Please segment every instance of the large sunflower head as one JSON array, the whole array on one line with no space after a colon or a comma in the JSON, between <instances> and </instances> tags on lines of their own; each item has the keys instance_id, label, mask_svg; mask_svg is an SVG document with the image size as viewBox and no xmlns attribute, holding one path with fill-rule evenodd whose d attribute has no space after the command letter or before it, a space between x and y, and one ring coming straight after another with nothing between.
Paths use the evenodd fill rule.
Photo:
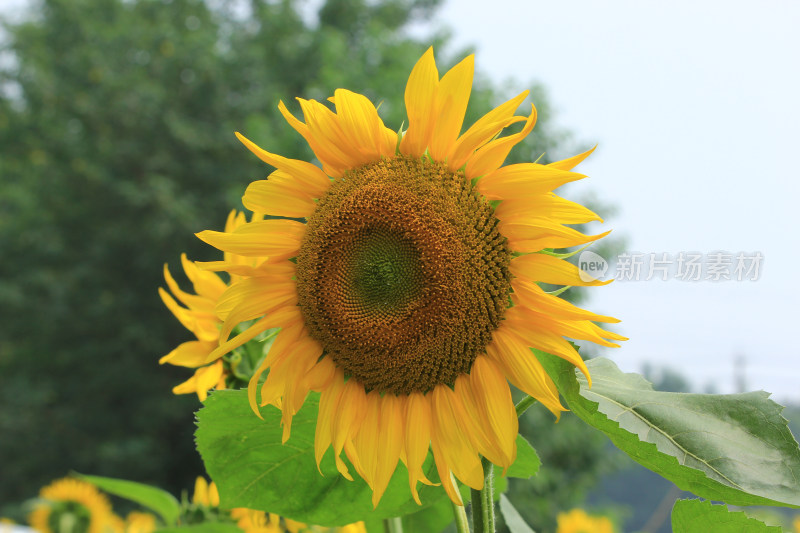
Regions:
<instances>
[{"instance_id":1,"label":"large sunflower head","mask_svg":"<svg viewBox=\"0 0 800 533\"><path fill-rule=\"evenodd\" d=\"M565 337L610 346L623 338L594 324L617 321L576 307L546 291L538 284L601 285L549 250L598 240L564 225L600 219L584 207L554 195L553 188L585 177L572 171L590 152L550 164L526 163L502 166L511 149L533 130L536 118L535 107L525 116L514 115L527 91L497 107L461 133L473 76L473 57L469 56L440 78L431 48L412 69L405 95L409 129L398 133L385 126L372 102L361 95L339 88L331 99L334 108L313 100L298 99L304 120L297 119L282 102L278 107L291 126L308 142L321 166L272 154L237 133L247 148L278 170L248 187L242 203L259 216L229 233L205 231L197 236L227 253L261 259L258 265L226 288L220 351L230 350L268 328L282 328L249 386L252 408L272 403L283 411L284 440L289 436L292 417L312 389L321 393L316 433L317 462L331 445L339 472L350 479L342 451L371 487L376 505L400 459L408 466L410 489L418 503L417 482L429 483L421 467L431 448L443 486L454 502L462 502L450 474L477 490L484 484L480 455L505 468L515 460L518 424L508 382L536 398L557 415L562 409L555 386L529 348L560 355L589 376L582 359ZM230 340L227 334L240 322L257 320ZM517 132L502 136L505 127L521 123Z\"/></svg>"},{"instance_id":2,"label":"large sunflower head","mask_svg":"<svg viewBox=\"0 0 800 533\"><path fill-rule=\"evenodd\" d=\"M60 533L64 532L79 533L102 533L113 530L114 515L109 500L93 485L73 478L64 478L55 481L41 489L39 496L40 500L29 516L28 520L32 528L41 533Z\"/></svg>"}]
</instances>

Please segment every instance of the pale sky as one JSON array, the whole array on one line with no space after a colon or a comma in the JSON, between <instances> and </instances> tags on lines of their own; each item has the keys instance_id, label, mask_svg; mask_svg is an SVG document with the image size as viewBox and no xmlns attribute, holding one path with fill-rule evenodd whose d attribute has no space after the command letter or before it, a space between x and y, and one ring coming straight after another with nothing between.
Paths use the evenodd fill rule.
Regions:
<instances>
[{"instance_id":1,"label":"pale sky","mask_svg":"<svg viewBox=\"0 0 800 533\"><path fill-rule=\"evenodd\" d=\"M589 191L618 206L620 213L601 226L628 237L627 251L670 253L674 260L679 252L760 252L764 256L758 281L686 282L673 279L615 283L591 290L592 298L586 307L623 319L617 330L631 338L619 349L605 351L625 372L640 371L643 360L674 366L701 387L713 380L720 392L733 392L733 357L746 356L747 389L772 391L776 400L800 402L800 350L794 340L799 330L794 317L799 296L800 254L790 233L800 197L799 173L793 156L798 147L800 116L800 3L789 1L612 1L526 2L507 0L448 0L434 22L453 28L454 45L445 54L467 45L476 46L476 68L498 81L513 78L521 91L537 80L547 88L558 125L572 131L578 141L599 144L597 151L578 169L591 177L565 191L573 199Z\"/></svg>"}]
</instances>

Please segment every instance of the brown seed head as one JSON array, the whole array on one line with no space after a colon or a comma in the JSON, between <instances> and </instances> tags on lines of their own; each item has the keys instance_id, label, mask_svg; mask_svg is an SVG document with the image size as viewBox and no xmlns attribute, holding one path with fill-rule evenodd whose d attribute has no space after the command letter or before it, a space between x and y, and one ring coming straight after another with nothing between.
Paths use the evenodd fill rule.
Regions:
<instances>
[{"instance_id":1,"label":"brown seed head","mask_svg":"<svg viewBox=\"0 0 800 533\"><path fill-rule=\"evenodd\" d=\"M453 173L443 164L400 156L352 170L333 184L309 219L297 262L297 282L300 307L311 336L320 342L338 366L369 389L405 394L415 391L427 392L439 384L452 384L460 373L468 373L477 355L483 352L504 314L511 289L509 267L511 252L499 230L491 207L459 173Z\"/></svg>"}]
</instances>

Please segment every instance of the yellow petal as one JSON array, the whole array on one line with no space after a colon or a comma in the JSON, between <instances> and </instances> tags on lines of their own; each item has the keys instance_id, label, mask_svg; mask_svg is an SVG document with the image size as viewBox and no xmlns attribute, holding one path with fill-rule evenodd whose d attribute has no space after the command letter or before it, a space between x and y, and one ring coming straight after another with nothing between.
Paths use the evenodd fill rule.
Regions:
<instances>
[{"instance_id":1,"label":"yellow petal","mask_svg":"<svg viewBox=\"0 0 800 533\"><path fill-rule=\"evenodd\" d=\"M338 462L342 460L340 456L346 442L354 438L360 428L367 409L367 397L363 385L351 377L346 383L342 392L339 409L333 424L333 438L334 456ZM346 471L346 467L342 466L338 469Z\"/></svg>"},{"instance_id":2,"label":"yellow petal","mask_svg":"<svg viewBox=\"0 0 800 533\"><path fill-rule=\"evenodd\" d=\"M567 159L551 163L548 166L558 169L567 171L571 170L580 163L584 160L595 150L597 146L596 145L589 150L585 152Z\"/></svg>"},{"instance_id":3,"label":"yellow petal","mask_svg":"<svg viewBox=\"0 0 800 533\"><path fill-rule=\"evenodd\" d=\"M283 216L293 218L304 218L309 216L317 206L312 196L297 191L290 185L280 179L280 175L276 178L277 171L271 175L269 180L260 180L252 182L247 188L242 199L243 205L248 209L261 212L275 216Z\"/></svg>"},{"instance_id":4,"label":"yellow petal","mask_svg":"<svg viewBox=\"0 0 800 533\"><path fill-rule=\"evenodd\" d=\"M336 374L336 366L330 357L325 357L316 364L306 376L306 380L309 388L315 391L321 391L328 388L332 382Z\"/></svg>"},{"instance_id":5,"label":"yellow petal","mask_svg":"<svg viewBox=\"0 0 800 533\"><path fill-rule=\"evenodd\" d=\"M430 143L436 119L437 97L439 82L439 77L433 54L433 49L431 46L423 55L413 68L408 80L405 92L405 102L409 120L409 126L401 141L400 151L407 155L421 157Z\"/></svg>"},{"instance_id":6,"label":"yellow petal","mask_svg":"<svg viewBox=\"0 0 800 533\"><path fill-rule=\"evenodd\" d=\"M315 435L315 457L318 468L321 474L320 464L325 452L332 443L333 427L338 409L339 403L345 384L343 372L338 368L333 380L331 386L321 392Z\"/></svg>"},{"instance_id":7,"label":"yellow petal","mask_svg":"<svg viewBox=\"0 0 800 533\"><path fill-rule=\"evenodd\" d=\"M447 462L441 446L435 440L431 440L431 445L438 473L443 487L453 503L460 506L464 505L455 482L451 469Z\"/></svg>"},{"instance_id":8,"label":"yellow petal","mask_svg":"<svg viewBox=\"0 0 800 533\"><path fill-rule=\"evenodd\" d=\"M254 319L286 306L294 306L297 302L296 285L289 280L279 284L275 280L267 278L245 278L230 287L218 304L218 313L226 317L219 334L221 343L226 341L234 327L242 322ZM233 308L227 311L229 305L232 301L236 303Z\"/></svg>"},{"instance_id":9,"label":"yellow petal","mask_svg":"<svg viewBox=\"0 0 800 533\"><path fill-rule=\"evenodd\" d=\"M537 115L535 107L531 105L531 113L521 131L517 133L496 139L479 148L467 162L465 172L468 179L484 176L497 170L503 163L513 147L528 135L535 125Z\"/></svg>"},{"instance_id":10,"label":"yellow petal","mask_svg":"<svg viewBox=\"0 0 800 533\"><path fill-rule=\"evenodd\" d=\"M565 300L546 292L534 282L517 278L511 281L514 294L522 305L531 309L536 309L556 317L577 320L588 320L600 322L619 323L618 319L607 316L599 315L578 307Z\"/></svg>"},{"instance_id":11,"label":"yellow petal","mask_svg":"<svg viewBox=\"0 0 800 533\"><path fill-rule=\"evenodd\" d=\"M205 365L208 354L216 348L218 342L210 341L189 341L183 343L159 360L159 364L169 363L173 365L194 368Z\"/></svg>"},{"instance_id":12,"label":"yellow petal","mask_svg":"<svg viewBox=\"0 0 800 533\"><path fill-rule=\"evenodd\" d=\"M461 426L461 422L468 416L458 396L446 385L439 385L432 391L433 399L432 412L433 416L432 431L432 443L436 443L444 457L445 462L455 475L459 479L474 489L479 490L483 487L483 469L478 455Z\"/></svg>"},{"instance_id":13,"label":"yellow petal","mask_svg":"<svg viewBox=\"0 0 800 533\"><path fill-rule=\"evenodd\" d=\"M569 337L573 339L587 340L608 347L618 347L620 345L606 341L603 334L610 333L585 320L581 320L561 319L545 313L541 313L527 307L519 306L518 311L523 320L527 322L535 322L538 328L544 328L560 336Z\"/></svg>"},{"instance_id":14,"label":"yellow petal","mask_svg":"<svg viewBox=\"0 0 800 533\"><path fill-rule=\"evenodd\" d=\"M309 390L305 376L315 364L322 352L322 347L318 342L308 337L304 337L294 344L292 357L290 362L287 366L281 409L282 409L282 419L281 423L283 428L282 442L286 443L290 436L293 416L304 402Z\"/></svg>"},{"instance_id":15,"label":"yellow petal","mask_svg":"<svg viewBox=\"0 0 800 533\"><path fill-rule=\"evenodd\" d=\"M559 197L551 192L522 199L506 199L495 210L495 216L504 223L524 223L529 220L535 220L545 217L563 224L581 224L593 221L604 221L595 213L581 205Z\"/></svg>"},{"instance_id":16,"label":"yellow petal","mask_svg":"<svg viewBox=\"0 0 800 533\"><path fill-rule=\"evenodd\" d=\"M403 441L403 426L401 406L398 397L391 393L385 393L380 400L380 417L378 439L378 453L372 499L373 507L376 507L386 489L395 470L399 459Z\"/></svg>"},{"instance_id":17,"label":"yellow petal","mask_svg":"<svg viewBox=\"0 0 800 533\"><path fill-rule=\"evenodd\" d=\"M291 159L265 151L236 131L237 138L250 150L263 161L285 172L312 190L325 190L330 186L330 181L328 177L322 170L311 163L304 161Z\"/></svg>"},{"instance_id":18,"label":"yellow petal","mask_svg":"<svg viewBox=\"0 0 800 533\"><path fill-rule=\"evenodd\" d=\"M333 154L328 152L323 144L317 141L307 125L299 120L290 113L283 102L281 100L278 107L281 113L291 126L302 135L311 148L314 153L322 164L324 173L333 177L340 177L347 167L345 162L335 158ZM298 101L303 101L298 98Z\"/></svg>"},{"instance_id":19,"label":"yellow petal","mask_svg":"<svg viewBox=\"0 0 800 533\"><path fill-rule=\"evenodd\" d=\"M449 159L454 144L461 130L472 87L474 70L474 55L470 55L459 63L443 76L440 83L438 93L436 119L432 137L429 144L429 151L434 160L443 161Z\"/></svg>"},{"instance_id":20,"label":"yellow petal","mask_svg":"<svg viewBox=\"0 0 800 533\"><path fill-rule=\"evenodd\" d=\"M547 248L566 248L579 245L598 240L608 235L610 231L595 235L587 235L548 219L543 218L536 220L530 220L525 223L502 223L498 226L501 233L508 239L508 243L512 250L525 253L537 252Z\"/></svg>"},{"instance_id":21,"label":"yellow petal","mask_svg":"<svg viewBox=\"0 0 800 533\"><path fill-rule=\"evenodd\" d=\"M550 324L540 323L524 307L516 306L506 310L506 325L511 328L518 337L524 341L525 345L560 357L575 365L586 377L591 387L591 377L585 364L580 355L570 343L563 339L561 334L552 330Z\"/></svg>"},{"instance_id":22,"label":"yellow petal","mask_svg":"<svg viewBox=\"0 0 800 533\"><path fill-rule=\"evenodd\" d=\"M394 155L395 146L388 144L384 132L386 128L379 116L375 107L365 96L343 89L336 89L335 94L335 103L340 126L345 136L343 140L352 145L353 149L361 153L364 163L378 160L381 156L390 157Z\"/></svg>"},{"instance_id":23,"label":"yellow petal","mask_svg":"<svg viewBox=\"0 0 800 533\"><path fill-rule=\"evenodd\" d=\"M207 313L213 315L214 300L209 298L190 294L182 291L171 275L165 263L163 273L168 286L173 295L185 305L193 310L205 311ZM225 287L223 281L219 280L222 284L223 291Z\"/></svg>"},{"instance_id":24,"label":"yellow petal","mask_svg":"<svg viewBox=\"0 0 800 533\"><path fill-rule=\"evenodd\" d=\"M363 471L362 476L370 487L374 488L377 466L377 456L379 452L379 438L378 434L380 419L380 393L373 389L367 396L367 408L365 416L360 429L354 440L354 446L356 451Z\"/></svg>"},{"instance_id":25,"label":"yellow petal","mask_svg":"<svg viewBox=\"0 0 800 533\"><path fill-rule=\"evenodd\" d=\"M198 391L207 391L214 388L215 384L220 380L223 374L223 364L222 360L218 360L216 363L198 369L195 374L197 378L197 383Z\"/></svg>"},{"instance_id":26,"label":"yellow petal","mask_svg":"<svg viewBox=\"0 0 800 533\"><path fill-rule=\"evenodd\" d=\"M204 298L211 300L217 299L221 293L225 290L226 286L225 282L219 278L216 274L199 269L196 263L187 259L186 254L181 254L181 259L182 265L187 276L192 283L196 293Z\"/></svg>"},{"instance_id":27,"label":"yellow petal","mask_svg":"<svg viewBox=\"0 0 800 533\"><path fill-rule=\"evenodd\" d=\"M488 354L503 370L504 375L519 389L538 400L556 415L564 409L561 405L555 385L546 373L540 362L528 348L524 341L518 337L508 325L502 324L493 334L493 341L486 348Z\"/></svg>"},{"instance_id":28,"label":"yellow petal","mask_svg":"<svg viewBox=\"0 0 800 533\"><path fill-rule=\"evenodd\" d=\"M248 256L267 257L275 261L295 256L299 249L300 241L305 231L305 224L290 220L275 219L249 223L236 229L233 233L226 233L207 230L195 234L203 241L221 250L240 255Z\"/></svg>"},{"instance_id":29,"label":"yellow petal","mask_svg":"<svg viewBox=\"0 0 800 533\"><path fill-rule=\"evenodd\" d=\"M478 148L485 144L504 128L518 121L526 120L522 117L514 117L513 114L523 100L528 96L529 92L526 91L507 101L485 115L474 124L460 137L455 142L452 155L448 161L448 168L453 171L460 169Z\"/></svg>"},{"instance_id":30,"label":"yellow petal","mask_svg":"<svg viewBox=\"0 0 800 533\"><path fill-rule=\"evenodd\" d=\"M365 159L356 146L346 143L345 135L341 128L337 115L326 106L317 101L298 98L307 125L317 144L318 149L322 150L322 157L339 168L340 172L359 165Z\"/></svg>"},{"instance_id":31,"label":"yellow petal","mask_svg":"<svg viewBox=\"0 0 800 533\"><path fill-rule=\"evenodd\" d=\"M556 285L577 286L596 286L609 284L612 280L602 281L598 280L588 281L583 280L578 267L566 261L547 254L533 253L513 258L510 265L511 273L515 276L530 281L542 282ZM587 274L583 272L583 277L587 279L593 279Z\"/></svg>"},{"instance_id":32,"label":"yellow petal","mask_svg":"<svg viewBox=\"0 0 800 533\"><path fill-rule=\"evenodd\" d=\"M478 356L473 363L469 376L470 383L480 423L488 425L490 438L494 436L494 442L498 445L504 461L496 464L505 468L511 465L516 457L516 439L518 431L518 419L509 386L504 376L491 360L484 356Z\"/></svg>"},{"instance_id":33,"label":"yellow petal","mask_svg":"<svg viewBox=\"0 0 800 533\"><path fill-rule=\"evenodd\" d=\"M159 287L158 292L164 304L181 323L187 330L195 332L196 327L196 319L193 313L192 313L187 309L182 307L163 289Z\"/></svg>"},{"instance_id":34,"label":"yellow petal","mask_svg":"<svg viewBox=\"0 0 800 533\"><path fill-rule=\"evenodd\" d=\"M567 183L585 178L585 175L571 172L535 163L520 163L505 166L483 176L478 182L476 187L480 193L490 200L510 200L541 195Z\"/></svg>"},{"instance_id":35,"label":"yellow petal","mask_svg":"<svg viewBox=\"0 0 800 533\"><path fill-rule=\"evenodd\" d=\"M411 491L416 503L422 505L416 488L417 481L425 478L422 466L428 454L430 443L431 411L430 404L430 398L418 392L412 392L408 397L406 405L405 451Z\"/></svg>"},{"instance_id":36,"label":"yellow petal","mask_svg":"<svg viewBox=\"0 0 800 533\"><path fill-rule=\"evenodd\" d=\"M209 354L206 360L207 363L215 360L236 348L244 344L266 330L276 326L269 316L258 321L238 335L222 343Z\"/></svg>"},{"instance_id":37,"label":"yellow petal","mask_svg":"<svg viewBox=\"0 0 800 533\"><path fill-rule=\"evenodd\" d=\"M226 222L224 232L231 232L238 227L246 223L246 218L244 213L234 209L229 212Z\"/></svg>"},{"instance_id":38,"label":"yellow petal","mask_svg":"<svg viewBox=\"0 0 800 533\"><path fill-rule=\"evenodd\" d=\"M481 416L476 405L474 395L468 374L462 374L455 380L454 389L455 395L459 398L464 410L465 416L461 422L463 431L475 450L490 461L496 464L501 464L505 462L501 449L494 436L491 428Z\"/></svg>"}]
</instances>

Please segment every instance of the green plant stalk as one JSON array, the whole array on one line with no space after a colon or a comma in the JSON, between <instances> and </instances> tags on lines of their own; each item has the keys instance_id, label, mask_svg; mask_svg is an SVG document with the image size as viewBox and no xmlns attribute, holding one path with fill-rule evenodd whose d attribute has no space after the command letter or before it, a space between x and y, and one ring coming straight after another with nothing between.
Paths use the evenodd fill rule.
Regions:
<instances>
[{"instance_id":1,"label":"green plant stalk","mask_svg":"<svg viewBox=\"0 0 800 533\"><path fill-rule=\"evenodd\" d=\"M515 408L517 416L519 417L531 406L537 401L534 397L527 395L516 404Z\"/></svg>"},{"instance_id":2,"label":"green plant stalk","mask_svg":"<svg viewBox=\"0 0 800 533\"><path fill-rule=\"evenodd\" d=\"M485 458L482 458L482 463L484 475L484 484L482 490L471 489L473 528L473 533L495 533L494 503L493 498L493 481L494 475L493 468L493 464Z\"/></svg>"},{"instance_id":3,"label":"green plant stalk","mask_svg":"<svg viewBox=\"0 0 800 533\"><path fill-rule=\"evenodd\" d=\"M384 528L386 533L403 533L402 517L395 517L391 518L384 519Z\"/></svg>"},{"instance_id":4,"label":"green plant stalk","mask_svg":"<svg viewBox=\"0 0 800 533\"><path fill-rule=\"evenodd\" d=\"M457 533L470 533L469 522L467 517L465 505L459 505L451 501L452 506L455 519L455 522Z\"/></svg>"}]
</instances>

